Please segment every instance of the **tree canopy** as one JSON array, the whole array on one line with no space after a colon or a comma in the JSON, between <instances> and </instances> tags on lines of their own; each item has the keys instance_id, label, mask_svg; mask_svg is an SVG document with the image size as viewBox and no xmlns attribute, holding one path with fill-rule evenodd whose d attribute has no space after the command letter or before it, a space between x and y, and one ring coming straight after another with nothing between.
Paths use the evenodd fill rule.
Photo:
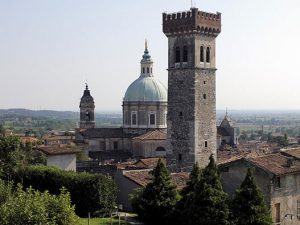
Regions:
<instances>
[{"instance_id":1,"label":"tree canopy","mask_svg":"<svg viewBox=\"0 0 300 225\"><path fill-rule=\"evenodd\" d=\"M234 224L239 225L239 224L248 225L272 225L272 220L270 216L270 213L265 203L264 198L262 193L256 184L251 168L250 170L249 168L246 176L239 189L236 190L234 199L233 199L231 207L232 209L232 216Z\"/></svg>"}]
</instances>

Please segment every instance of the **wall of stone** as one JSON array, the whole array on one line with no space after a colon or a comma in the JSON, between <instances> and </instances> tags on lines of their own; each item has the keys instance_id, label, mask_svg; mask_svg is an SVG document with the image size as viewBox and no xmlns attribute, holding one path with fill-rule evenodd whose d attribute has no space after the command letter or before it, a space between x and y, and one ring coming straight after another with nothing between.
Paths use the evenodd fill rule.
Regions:
<instances>
[{"instance_id":1,"label":"wall of stone","mask_svg":"<svg viewBox=\"0 0 300 225\"><path fill-rule=\"evenodd\" d=\"M76 155L74 154L66 154L64 155L48 155L47 158L47 166L54 166L63 170L67 170L67 171L71 170L72 171L76 171Z\"/></svg>"},{"instance_id":2,"label":"wall of stone","mask_svg":"<svg viewBox=\"0 0 300 225\"><path fill-rule=\"evenodd\" d=\"M216 115L216 101L215 66L215 37L206 36L198 34L179 34L176 36L171 36L168 38L169 42L169 64L168 87L168 140L167 163L169 167L172 171L186 170L190 170L195 162L198 162L201 167L207 166L209 156L212 154L216 155L217 144ZM181 63L175 63L177 46L182 50L184 46L188 46L188 63L183 62L183 57L181 53ZM210 63L200 62L200 47L202 46L210 48ZM206 55L204 50L204 57Z\"/></svg>"}]
</instances>

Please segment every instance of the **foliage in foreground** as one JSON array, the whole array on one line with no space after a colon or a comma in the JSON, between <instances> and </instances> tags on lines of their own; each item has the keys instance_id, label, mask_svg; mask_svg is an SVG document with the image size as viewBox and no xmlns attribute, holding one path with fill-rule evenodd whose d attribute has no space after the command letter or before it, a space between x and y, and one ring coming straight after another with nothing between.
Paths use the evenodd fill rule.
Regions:
<instances>
[{"instance_id":1,"label":"foliage in foreground","mask_svg":"<svg viewBox=\"0 0 300 225\"><path fill-rule=\"evenodd\" d=\"M36 191L31 188L24 190L21 185L18 185L14 191L12 185L6 184L0 180L0 225L12 225L10 224L19 225L33 225L37 224L50 225L73 225L78 224L78 218L75 213L74 206L71 206L69 193L65 189L61 189L61 193L57 196L49 194L48 192L42 192Z\"/></svg>"},{"instance_id":2,"label":"foliage in foreground","mask_svg":"<svg viewBox=\"0 0 300 225\"><path fill-rule=\"evenodd\" d=\"M141 219L150 224L172 224L171 217L173 212L175 208L176 203L178 200L179 196L177 192L176 187L172 182L170 174L165 166L161 160L159 160L158 164L151 173L153 177L153 181L146 186L144 190L139 191L132 196L132 205L134 210L138 215Z\"/></svg>"},{"instance_id":3,"label":"foliage in foreground","mask_svg":"<svg viewBox=\"0 0 300 225\"><path fill-rule=\"evenodd\" d=\"M249 168L245 179L241 185L239 189L236 190L235 197L232 202L232 215L234 224L239 225L239 224L250 225L272 225L272 220L270 216L270 213L266 206L262 192L260 191L255 182L251 169Z\"/></svg>"},{"instance_id":4,"label":"foliage in foreground","mask_svg":"<svg viewBox=\"0 0 300 225\"><path fill-rule=\"evenodd\" d=\"M168 174L163 165L158 164L156 168L152 171L153 177L153 181L147 185L145 189L141 189L133 195L132 204L134 211L138 214L141 219L150 224L165 224L167 219L169 224L188 225L271 225L272 221L268 210L264 200L263 195L256 184L250 170L248 172L246 177L241 186L236 192L235 197L230 204L227 194L223 191L221 181L219 170L213 156L211 155L209 165L202 171L196 163L192 170L186 187L182 190L180 200L174 193L175 188L173 185L169 194L165 193L170 184L170 176L167 180L164 174ZM162 207L172 202L166 209ZM175 208L174 205L175 200L177 202Z\"/></svg>"},{"instance_id":5,"label":"foliage in foreground","mask_svg":"<svg viewBox=\"0 0 300 225\"><path fill-rule=\"evenodd\" d=\"M25 188L32 186L35 189L42 191L48 190L51 194L58 194L63 186L70 192L72 204L75 204L75 209L78 216L87 216L89 211L91 213L98 211L103 214L107 213L108 214L113 210L116 204L116 186L112 179L101 174L76 173L72 171L64 171L53 167L41 166L30 166L18 171L14 174L14 182L22 182Z\"/></svg>"}]
</instances>

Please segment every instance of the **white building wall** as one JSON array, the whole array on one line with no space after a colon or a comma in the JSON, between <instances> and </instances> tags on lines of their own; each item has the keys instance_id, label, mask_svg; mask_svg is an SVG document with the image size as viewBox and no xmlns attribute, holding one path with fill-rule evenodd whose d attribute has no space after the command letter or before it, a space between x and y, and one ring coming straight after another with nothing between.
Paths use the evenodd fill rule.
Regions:
<instances>
[{"instance_id":1,"label":"white building wall","mask_svg":"<svg viewBox=\"0 0 300 225\"><path fill-rule=\"evenodd\" d=\"M66 154L62 155L48 155L47 158L47 166L54 166L60 169L69 171L71 170L76 172L76 154Z\"/></svg>"}]
</instances>

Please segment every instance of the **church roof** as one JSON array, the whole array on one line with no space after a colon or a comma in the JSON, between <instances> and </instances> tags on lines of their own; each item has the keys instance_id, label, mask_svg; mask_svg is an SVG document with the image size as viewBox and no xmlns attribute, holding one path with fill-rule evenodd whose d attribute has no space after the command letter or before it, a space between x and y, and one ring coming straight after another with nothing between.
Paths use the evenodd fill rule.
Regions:
<instances>
[{"instance_id":1,"label":"church roof","mask_svg":"<svg viewBox=\"0 0 300 225\"><path fill-rule=\"evenodd\" d=\"M128 135L124 133L122 128L92 128L88 129L85 129L80 132L84 137L89 138L124 138L128 136Z\"/></svg>"},{"instance_id":2,"label":"church roof","mask_svg":"<svg viewBox=\"0 0 300 225\"><path fill-rule=\"evenodd\" d=\"M167 89L163 83L153 77L140 77L131 84L128 88L125 94L124 101L136 102L140 101L149 102L167 102Z\"/></svg>"},{"instance_id":3,"label":"church roof","mask_svg":"<svg viewBox=\"0 0 300 225\"><path fill-rule=\"evenodd\" d=\"M145 140L165 140L167 139L167 135L166 133L159 130L153 130L155 131L150 131L144 134L134 138L132 139Z\"/></svg>"},{"instance_id":4,"label":"church roof","mask_svg":"<svg viewBox=\"0 0 300 225\"><path fill-rule=\"evenodd\" d=\"M125 94L124 99L125 102L167 102L167 89L163 83L153 77L152 65L153 63L147 47L147 41L145 44L145 49L144 53L143 58L141 61L141 73L140 77L133 82L128 88Z\"/></svg>"}]
</instances>

